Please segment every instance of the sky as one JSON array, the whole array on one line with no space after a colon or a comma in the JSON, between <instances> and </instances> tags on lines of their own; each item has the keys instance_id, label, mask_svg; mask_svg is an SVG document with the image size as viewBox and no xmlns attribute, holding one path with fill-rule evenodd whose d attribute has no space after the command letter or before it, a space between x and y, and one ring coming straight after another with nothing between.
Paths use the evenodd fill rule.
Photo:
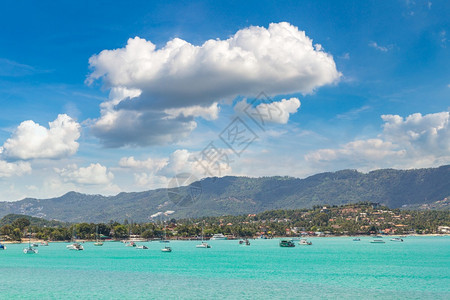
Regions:
<instances>
[{"instance_id":1,"label":"sky","mask_svg":"<svg viewBox=\"0 0 450 300\"><path fill-rule=\"evenodd\" d=\"M365 173L380 168L405 169L435 167L450 163L450 21L450 4L446 1L393 0L387 1L98 1L6 1L0 5L0 201L15 201L26 197L43 198L56 197L70 191L92 194L111 195L173 186L181 178L192 180L215 176L290 176L302 178L318 173L353 168Z\"/></svg>"}]
</instances>

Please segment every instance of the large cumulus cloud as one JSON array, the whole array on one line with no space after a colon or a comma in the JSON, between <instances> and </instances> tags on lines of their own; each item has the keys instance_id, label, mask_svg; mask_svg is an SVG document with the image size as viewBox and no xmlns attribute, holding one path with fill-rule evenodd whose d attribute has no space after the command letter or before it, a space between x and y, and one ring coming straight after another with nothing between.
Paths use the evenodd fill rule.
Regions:
<instances>
[{"instance_id":1,"label":"large cumulus cloud","mask_svg":"<svg viewBox=\"0 0 450 300\"><path fill-rule=\"evenodd\" d=\"M135 91L135 93L125 92L120 98L115 91L108 103L103 105L101 116L93 126L93 132L108 145L115 146L130 144L145 145L176 141L190 133L195 127L195 117L199 116L208 119L216 119L218 110L217 103L222 100L232 99L239 95L252 97L262 91L269 95L312 92L318 87L336 82L340 76L332 56L322 50L319 44L314 45L311 39L302 31L287 22L272 24L267 28L253 26L241 30L226 40L209 40L199 46L193 45L179 38L175 38L159 49L150 41L137 37L130 39L124 48L103 51L97 55L92 56L89 61L92 71L87 80L88 84L101 78L104 85L112 90ZM123 131L129 132L129 136L123 135Z\"/></svg>"}]
</instances>

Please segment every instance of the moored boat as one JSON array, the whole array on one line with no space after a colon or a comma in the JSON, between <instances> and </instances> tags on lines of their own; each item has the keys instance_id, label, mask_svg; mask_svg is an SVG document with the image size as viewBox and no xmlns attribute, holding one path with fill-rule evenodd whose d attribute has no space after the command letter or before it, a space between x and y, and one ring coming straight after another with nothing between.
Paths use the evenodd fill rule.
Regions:
<instances>
[{"instance_id":1,"label":"moored boat","mask_svg":"<svg viewBox=\"0 0 450 300\"><path fill-rule=\"evenodd\" d=\"M374 240L369 243L385 243L384 240L378 239L374 239Z\"/></svg>"},{"instance_id":2,"label":"moored boat","mask_svg":"<svg viewBox=\"0 0 450 300\"><path fill-rule=\"evenodd\" d=\"M217 234L214 234L211 238L210 240L227 240L227 237L221 233Z\"/></svg>"},{"instance_id":3,"label":"moored boat","mask_svg":"<svg viewBox=\"0 0 450 300\"><path fill-rule=\"evenodd\" d=\"M196 248L211 248L211 246L206 242L202 242L201 244L197 245L196 244Z\"/></svg>"},{"instance_id":4,"label":"moored boat","mask_svg":"<svg viewBox=\"0 0 450 300\"><path fill-rule=\"evenodd\" d=\"M282 240L279 242L279 246L282 247L295 247L295 245L293 241L289 240Z\"/></svg>"},{"instance_id":5,"label":"moored boat","mask_svg":"<svg viewBox=\"0 0 450 300\"><path fill-rule=\"evenodd\" d=\"M79 251L84 250L84 247L79 243L75 243L77 242L70 244L72 245L68 245L65 247L69 250L74 250Z\"/></svg>"},{"instance_id":6,"label":"moored boat","mask_svg":"<svg viewBox=\"0 0 450 300\"><path fill-rule=\"evenodd\" d=\"M306 241L308 240L303 238L299 241L299 245L312 245L312 242L308 241Z\"/></svg>"},{"instance_id":7,"label":"moored boat","mask_svg":"<svg viewBox=\"0 0 450 300\"><path fill-rule=\"evenodd\" d=\"M403 239L398 237L390 239L390 241L397 242L403 242Z\"/></svg>"},{"instance_id":8,"label":"moored boat","mask_svg":"<svg viewBox=\"0 0 450 300\"><path fill-rule=\"evenodd\" d=\"M172 252L172 251L171 247L167 246L163 248L160 250L163 252Z\"/></svg>"}]
</instances>

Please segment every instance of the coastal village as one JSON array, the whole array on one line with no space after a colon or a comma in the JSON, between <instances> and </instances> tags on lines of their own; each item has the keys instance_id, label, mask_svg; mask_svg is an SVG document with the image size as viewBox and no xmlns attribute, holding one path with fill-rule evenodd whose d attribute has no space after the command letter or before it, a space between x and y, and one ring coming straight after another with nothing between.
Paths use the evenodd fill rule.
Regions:
<instances>
[{"instance_id":1,"label":"coastal village","mask_svg":"<svg viewBox=\"0 0 450 300\"><path fill-rule=\"evenodd\" d=\"M383 235L450 234L450 214L448 210L440 211L431 210L427 211L408 211L397 209L390 209L376 203L362 202L357 204L349 204L341 206L316 206L311 209L287 210L272 210L257 214L251 214L236 216L209 217L194 219L185 219L177 220L168 218L164 220L138 224L126 219L121 223L113 220L108 223L83 223L73 224L56 221L48 221L38 218L20 215L10 215L3 218L0 224L0 241L20 241L24 238L30 236L35 240L52 241L67 241L75 237L81 240L93 240L98 236L104 240L121 240L125 239L146 240L167 238L172 239L187 240L204 238L208 239L215 234L224 234L228 239L249 238L264 238L310 236Z\"/></svg>"}]
</instances>

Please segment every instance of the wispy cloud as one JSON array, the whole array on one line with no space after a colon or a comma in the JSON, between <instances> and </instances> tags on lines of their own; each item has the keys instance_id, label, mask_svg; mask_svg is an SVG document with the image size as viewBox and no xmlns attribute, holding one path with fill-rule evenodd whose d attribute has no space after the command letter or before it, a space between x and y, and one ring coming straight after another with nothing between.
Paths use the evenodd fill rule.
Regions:
<instances>
[{"instance_id":1,"label":"wispy cloud","mask_svg":"<svg viewBox=\"0 0 450 300\"><path fill-rule=\"evenodd\" d=\"M353 120L355 119L363 112L370 110L372 107L366 105L359 108L354 109L342 114L339 114L335 117L338 119L349 120Z\"/></svg>"},{"instance_id":2,"label":"wispy cloud","mask_svg":"<svg viewBox=\"0 0 450 300\"><path fill-rule=\"evenodd\" d=\"M22 64L15 61L3 58L0 58L0 76L7 77L16 77L27 76L32 75L38 73L44 73L49 71L43 70L41 70L34 67L26 64Z\"/></svg>"},{"instance_id":3,"label":"wispy cloud","mask_svg":"<svg viewBox=\"0 0 450 300\"><path fill-rule=\"evenodd\" d=\"M386 46L382 46L380 45L376 42L373 41L368 44L369 46L370 47L375 48L375 49L383 52L387 52L393 47L390 45Z\"/></svg>"}]
</instances>

